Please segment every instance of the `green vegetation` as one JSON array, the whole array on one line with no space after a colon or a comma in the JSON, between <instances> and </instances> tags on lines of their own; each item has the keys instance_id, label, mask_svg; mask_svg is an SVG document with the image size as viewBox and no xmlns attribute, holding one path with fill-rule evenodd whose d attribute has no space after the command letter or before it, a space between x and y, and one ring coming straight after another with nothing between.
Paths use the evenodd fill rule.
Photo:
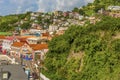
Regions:
<instances>
[{"instance_id":1,"label":"green vegetation","mask_svg":"<svg viewBox=\"0 0 120 80\"><path fill-rule=\"evenodd\" d=\"M0 32L0 35L9 35L9 36L13 34L9 32Z\"/></svg>"},{"instance_id":2,"label":"green vegetation","mask_svg":"<svg viewBox=\"0 0 120 80\"><path fill-rule=\"evenodd\" d=\"M72 11L72 12L76 12L82 15L85 15L85 13L83 9L81 9L83 8L79 9L75 7Z\"/></svg>"},{"instance_id":3,"label":"green vegetation","mask_svg":"<svg viewBox=\"0 0 120 80\"><path fill-rule=\"evenodd\" d=\"M91 25L80 27L82 26L72 26L66 31L64 35L57 37L54 38L49 44L49 51L46 56L46 58L44 64L47 69L48 70L43 70L43 72L46 76L52 80L120 80L120 35L120 19L118 18L105 17L99 22L95 24L97 25Z\"/></svg>"},{"instance_id":4,"label":"green vegetation","mask_svg":"<svg viewBox=\"0 0 120 80\"><path fill-rule=\"evenodd\" d=\"M83 6L83 11L86 13L84 14L89 16L95 14L97 11L98 13L98 10L102 9L100 8L107 9L108 6L112 6L119 5L120 7L120 0L96 0L92 3L88 3L88 5L87 6Z\"/></svg>"},{"instance_id":5,"label":"green vegetation","mask_svg":"<svg viewBox=\"0 0 120 80\"><path fill-rule=\"evenodd\" d=\"M25 14L11 15L5 16L1 16L0 19L0 30L1 32L14 31L16 27L20 26L22 29L26 29L30 28L30 12L28 12ZM20 24L20 21L23 20L24 22L24 24ZM27 21L24 21L24 20L26 17Z\"/></svg>"},{"instance_id":6,"label":"green vegetation","mask_svg":"<svg viewBox=\"0 0 120 80\"><path fill-rule=\"evenodd\" d=\"M16 22L18 18L17 17L17 16L10 15L8 16L0 17L0 31L4 32L8 31L12 30L10 31L14 30L14 27L11 25Z\"/></svg>"}]
</instances>

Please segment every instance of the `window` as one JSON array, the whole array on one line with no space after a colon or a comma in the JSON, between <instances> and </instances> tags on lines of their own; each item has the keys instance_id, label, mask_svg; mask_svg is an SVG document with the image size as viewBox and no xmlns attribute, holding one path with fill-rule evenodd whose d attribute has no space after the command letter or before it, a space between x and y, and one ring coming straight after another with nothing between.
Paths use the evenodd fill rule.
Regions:
<instances>
[{"instance_id":1,"label":"window","mask_svg":"<svg viewBox=\"0 0 120 80\"><path fill-rule=\"evenodd\" d=\"M2 79L4 80L8 80L9 72L2 72Z\"/></svg>"},{"instance_id":2,"label":"window","mask_svg":"<svg viewBox=\"0 0 120 80\"><path fill-rule=\"evenodd\" d=\"M8 73L3 73L3 79L7 79L8 77Z\"/></svg>"}]
</instances>

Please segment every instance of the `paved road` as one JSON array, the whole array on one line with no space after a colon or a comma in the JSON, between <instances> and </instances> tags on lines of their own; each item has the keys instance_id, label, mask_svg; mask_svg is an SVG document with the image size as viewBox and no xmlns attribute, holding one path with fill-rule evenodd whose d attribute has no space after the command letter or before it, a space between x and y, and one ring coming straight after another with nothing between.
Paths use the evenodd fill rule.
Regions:
<instances>
[{"instance_id":1,"label":"paved road","mask_svg":"<svg viewBox=\"0 0 120 80\"><path fill-rule=\"evenodd\" d=\"M34 64L33 61L22 60L24 61L22 62L26 65L25 68L29 68L32 74L34 72L38 74L36 75L40 75L41 79L42 80L49 80L49 79L45 77L42 73L40 73L38 68L35 68L35 64L34 66L35 62ZM9 56L5 55L0 55L0 61L5 60L10 61L12 64L14 58L16 63L17 61L20 65L21 63L21 59L18 57ZM38 79L37 79L35 80L40 80ZM40 67L39 65L38 67Z\"/></svg>"},{"instance_id":2,"label":"paved road","mask_svg":"<svg viewBox=\"0 0 120 80\"><path fill-rule=\"evenodd\" d=\"M36 71L33 64L32 65L32 61L29 61L23 60L23 62L26 66L26 67L30 68L31 72L35 72Z\"/></svg>"}]
</instances>

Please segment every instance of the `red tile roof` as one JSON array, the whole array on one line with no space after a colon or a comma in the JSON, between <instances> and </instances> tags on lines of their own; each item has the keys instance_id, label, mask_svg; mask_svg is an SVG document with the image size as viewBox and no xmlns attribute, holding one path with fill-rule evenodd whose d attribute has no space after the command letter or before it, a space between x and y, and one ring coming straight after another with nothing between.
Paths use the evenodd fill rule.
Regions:
<instances>
[{"instance_id":1,"label":"red tile roof","mask_svg":"<svg viewBox=\"0 0 120 80\"><path fill-rule=\"evenodd\" d=\"M46 44L36 44L35 48L34 46L33 49L33 50L37 50L48 49L48 45Z\"/></svg>"},{"instance_id":2,"label":"red tile roof","mask_svg":"<svg viewBox=\"0 0 120 80\"><path fill-rule=\"evenodd\" d=\"M25 40L28 38L23 37L19 37L17 38L20 42L27 43L27 44L29 43Z\"/></svg>"},{"instance_id":3,"label":"red tile roof","mask_svg":"<svg viewBox=\"0 0 120 80\"><path fill-rule=\"evenodd\" d=\"M33 48L38 45L36 44L29 44L30 47Z\"/></svg>"},{"instance_id":4,"label":"red tile roof","mask_svg":"<svg viewBox=\"0 0 120 80\"><path fill-rule=\"evenodd\" d=\"M0 39L6 39L6 36L0 35Z\"/></svg>"},{"instance_id":5,"label":"red tile roof","mask_svg":"<svg viewBox=\"0 0 120 80\"><path fill-rule=\"evenodd\" d=\"M8 40L14 40L16 38L14 36L10 36L5 38Z\"/></svg>"},{"instance_id":6,"label":"red tile roof","mask_svg":"<svg viewBox=\"0 0 120 80\"><path fill-rule=\"evenodd\" d=\"M48 32L44 33L43 32L42 36L47 37L49 37L50 36Z\"/></svg>"},{"instance_id":7,"label":"red tile roof","mask_svg":"<svg viewBox=\"0 0 120 80\"><path fill-rule=\"evenodd\" d=\"M21 47L26 43L20 42L14 42L12 45L12 46L17 47Z\"/></svg>"}]
</instances>

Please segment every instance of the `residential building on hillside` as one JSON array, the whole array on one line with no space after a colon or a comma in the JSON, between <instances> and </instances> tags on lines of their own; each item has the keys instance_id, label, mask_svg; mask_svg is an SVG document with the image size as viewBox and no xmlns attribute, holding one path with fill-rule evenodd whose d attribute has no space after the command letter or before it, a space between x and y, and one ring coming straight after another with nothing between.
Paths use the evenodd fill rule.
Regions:
<instances>
[{"instance_id":1,"label":"residential building on hillside","mask_svg":"<svg viewBox=\"0 0 120 80\"><path fill-rule=\"evenodd\" d=\"M23 45L25 45L25 43L21 42L15 42L11 45L11 49L10 54L11 56L15 56L20 57L21 52L20 54L20 52Z\"/></svg>"},{"instance_id":2,"label":"residential building on hillside","mask_svg":"<svg viewBox=\"0 0 120 80\"><path fill-rule=\"evenodd\" d=\"M69 28L67 27L59 27L59 28L56 33L56 34L60 35L64 34L64 32Z\"/></svg>"},{"instance_id":3,"label":"residential building on hillside","mask_svg":"<svg viewBox=\"0 0 120 80\"><path fill-rule=\"evenodd\" d=\"M2 45L4 39L6 39L6 36L0 35L0 45Z\"/></svg>"},{"instance_id":4,"label":"residential building on hillside","mask_svg":"<svg viewBox=\"0 0 120 80\"><path fill-rule=\"evenodd\" d=\"M108 6L108 10L120 11L120 6Z\"/></svg>"},{"instance_id":5,"label":"residential building on hillside","mask_svg":"<svg viewBox=\"0 0 120 80\"><path fill-rule=\"evenodd\" d=\"M31 34L39 33L37 34L45 33L46 31L47 30L43 30L35 29L30 29L29 32Z\"/></svg>"},{"instance_id":6,"label":"residential building on hillside","mask_svg":"<svg viewBox=\"0 0 120 80\"><path fill-rule=\"evenodd\" d=\"M58 26L56 25L50 25L49 28L49 32L55 32L58 28Z\"/></svg>"},{"instance_id":7,"label":"residential building on hillside","mask_svg":"<svg viewBox=\"0 0 120 80\"><path fill-rule=\"evenodd\" d=\"M50 36L49 32L45 32L47 33L42 33L41 40L50 40L51 36Z\"/></svg>"},{"instance_id":8,"label":"residential building on hillside","mask_svg":"<svg viewBox=\"0 0 120 80\"><path fill-rule=\"evenodd\" d=\"M48 45L46 44L37 44L32 47L32 48L34 52L34 61L36 58L39 59L44 60L44 57L48 50Z\"/></svg>"},{"instance_id":9,"label":"residential building on hillside","mask_svg":"<svg viewBox=\"0 0 120 80\"><path fill-rule=\"evenodd\" d=\"M27 43L32 44L36 44L40 42L40 37L34 37L32 38L28 38L27 41L26 39Z\"/></svg>"},{"instance_id":10,"label":"residential building on hillside","mask_svg":"<svg viewBox=\"0 0 120 80\"><path fill-rule=\"evenodd\" d=\"M2 46L2 50L3 54L9 53L10 49L11 51L11 46L16 39L14 39L16 38L12 36L10 37L5 37L7 38L3 40Z\"/></svg>"},{"instance_id":11,"label":"residential building on hillside","mask_svg":"<svg viewBox=\"0 0 120 80\"><path fill-rule=\"evenodd\" d=\"M0 38L0 52L2 52L2 44L4 40L5 38L6 40L6 37L1 35Z\"/></svg>"}]
</instances>

